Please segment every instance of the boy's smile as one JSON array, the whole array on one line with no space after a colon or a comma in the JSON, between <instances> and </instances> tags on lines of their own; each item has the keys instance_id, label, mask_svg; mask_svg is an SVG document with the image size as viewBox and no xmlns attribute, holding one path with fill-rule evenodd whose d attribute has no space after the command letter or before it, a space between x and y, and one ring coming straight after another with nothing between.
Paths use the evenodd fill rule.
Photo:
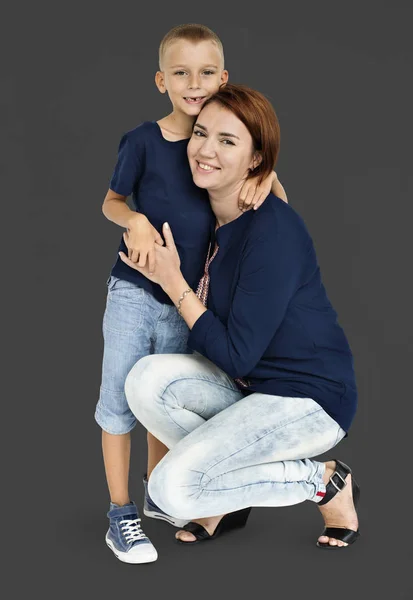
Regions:
<instances>
[{"instance_id":1,"label":"boy's smile","mask_svg":"<svg viewBox=\"0 0 413 600\"><path fill-rule=\"evenodd\" d=\"M189 97L184 97L184 100L189 104L202 104L205 100L208 97L204 96L201 96L195 97L187 96Z\"/></svg>"}]
</instances>

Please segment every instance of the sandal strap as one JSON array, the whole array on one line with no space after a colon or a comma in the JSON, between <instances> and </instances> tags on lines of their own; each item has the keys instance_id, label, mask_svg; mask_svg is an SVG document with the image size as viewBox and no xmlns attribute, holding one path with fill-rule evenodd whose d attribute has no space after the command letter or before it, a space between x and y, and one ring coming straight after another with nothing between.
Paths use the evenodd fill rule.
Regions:
<instances>
[{"instance_id":1,"label":"sandal strap","mask_svg":"<svg viewBox=\"0 0 413 600\"><path fill-rule=\"evenodd\" d=\"M211 537L207 530L201 525L197 523L191 521L181 528L183 530L187 531L191 533L195 536L197 540L206 539Z\"/></svg>"},{"instance_id":2,"label":"sandal strap","mask_svg":"<svg viewBox=\"0 0 413 600\"><path fill-rule=\"evenodd\" d=\"M322 532L321 536L325 536L339 540L344 542L350 544L360 537L360 532L344 528L332 527L326 527ZM328 542L324 545L330 545Z\"/></svg>"},{"instance_id":3,"label":"sandal strap","mask_svg":"<svg viewBox=\"0 0 413 600\"><path fill-rule=\"evenodd\" d=\"M330 477L329 482L326 486L326 492L324 498L317 505L322 505L328 503L338 492L342 491L347 484L345 480L348 474L351 473L351 469L344 463L338 460L335 460L336 466L334 473Z\"/></svg>"}]
</instances>

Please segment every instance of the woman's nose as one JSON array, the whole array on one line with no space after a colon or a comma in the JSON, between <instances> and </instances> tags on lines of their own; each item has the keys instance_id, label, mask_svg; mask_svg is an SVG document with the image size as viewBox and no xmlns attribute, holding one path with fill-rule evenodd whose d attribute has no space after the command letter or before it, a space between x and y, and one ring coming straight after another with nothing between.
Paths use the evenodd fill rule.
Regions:
<instances>
[{"instance_id":1,"label":"woman's nose","mask_svg":"<svg viewBox=\"0 0 413 600\"><path fill-rule=\"evenodd\" d=\"M202 156L207 157L215 156L216 154L215 142L212 138L209 138L205 139L199 150L199 154Z\"/></svg>"}]
</instances>

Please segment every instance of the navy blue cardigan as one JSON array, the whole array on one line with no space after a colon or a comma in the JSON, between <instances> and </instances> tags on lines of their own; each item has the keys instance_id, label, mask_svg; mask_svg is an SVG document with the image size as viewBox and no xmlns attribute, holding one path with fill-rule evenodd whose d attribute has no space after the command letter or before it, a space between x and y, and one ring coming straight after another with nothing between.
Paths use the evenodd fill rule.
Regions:
<instances>
[{"instance_id":1,"label":"navy blue cardigan","mask_svg":"<svg viewBox=\"0 0 413 600\"><path fill-rule=\"evenodd\" d=\"M189 346L208 358L233 378L247 379L246 394L257 392L288 397L311 397L347 432L356 411L357 394L352 355L349 345L322 283L313 242L302 219L292 207L271 194L258 211L249 211L212 233L212 251L216 239L219 249L210 266L210 285L206 312L197 320L190 333Z\"/></svg>"}]
</instances>

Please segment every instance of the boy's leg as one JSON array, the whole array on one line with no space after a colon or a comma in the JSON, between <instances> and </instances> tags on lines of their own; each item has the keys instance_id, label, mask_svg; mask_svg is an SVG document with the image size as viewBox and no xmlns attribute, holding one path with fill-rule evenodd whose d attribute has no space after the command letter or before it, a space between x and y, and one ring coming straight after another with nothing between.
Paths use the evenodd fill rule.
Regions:
<instances>
[{"instance_id":1,"label":"boy's leg","mask_svg":"<svg viewBox=\"0 0 413 600\"><path fill-rule=\"evenodd\" d=\"M124 386L127 374L139 359L151 353L151 335L153 331L151 296L143 289L130 282L111 277L108 286L107 303L103 321L104 350L103 354L102 377L99 399L94 417L103 430L102 442L106 474L112 502L125 504L129 501L128 482L130 454L130 433L137 421L128 406L124 391Z\"/></svg>"},{"instance_id":2,"label":"boy's leg","mask_svg":"<svg viewBox=\"0 0 413 600\"><path fill-rule=\"evenodd\" d=\"M122 435L113 435L102 430L102 449L106 476L111 502L121 506L130 502L128 485L130 461L131 434L127 433Z\"/></svg>"},{"instance_id":3,"label":"boy's leg","mask_svg":"<svg viewBox=\"0 0 413 600\"><path fill-rule=\"evenodd\" d=\"M153 470L156 466L168 452L168 448L161 442L156 438L149 432L147 432L148 455L147 470L147 478L148 480Z\"/></svg>"},{"instance_id":4,"label":"boy's leg","mask_svg":"<svg viewBox=\"0 0 413 600\"><path fill-rule=\"evenodd\" d=\"M155 549L140 528L138 511L136 505L130 501L128 488L131 441L130 432L136 424L136 419L129 409L124 392L124 385L127 374L137 361L151 352L151 336L153 332L153 316L152 296L142 289L132 283L112 277L109 282L107 303L103 321L104 348L100 397L96 408L95 419L102 429L102 447L106 476L111 500L109 513L110 525L106 538L106 542L120 560L127 562L145 562L156 560L157 554Z\"/></svg>"}]
</instances>

